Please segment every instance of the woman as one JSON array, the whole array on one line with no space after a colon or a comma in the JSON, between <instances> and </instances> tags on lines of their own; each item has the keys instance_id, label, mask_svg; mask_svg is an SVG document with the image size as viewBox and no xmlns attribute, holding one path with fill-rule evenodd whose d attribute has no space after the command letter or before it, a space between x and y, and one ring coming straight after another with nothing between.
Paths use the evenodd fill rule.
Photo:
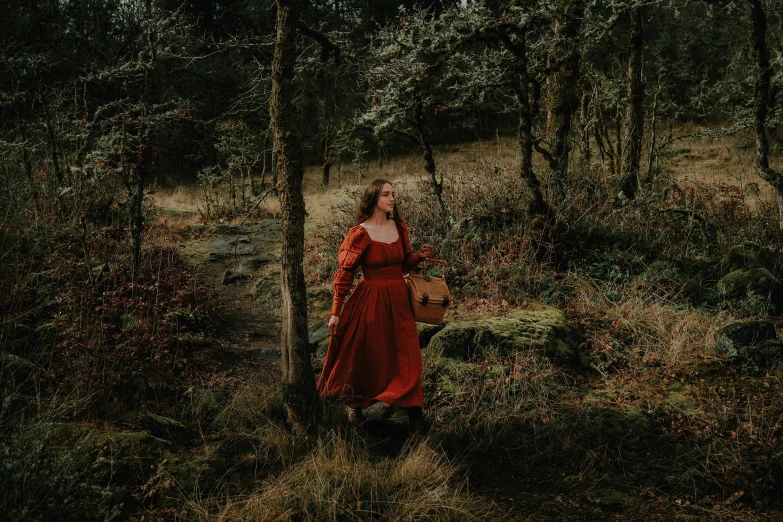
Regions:
<instances>
[{"instance_id":1,"label":"woman","mask_svg":"<svg viewBox=\"0 0 783 522\"><path fill-rule=\"evenodd\" d=\"M412 251L406 224L401 220L396 206L393 186L387 181L379 178L366 187L356 217L356 225L350 229L338 252L338 270L334 278L334 298L328 325L331 335L323 370L317 386L321 396L335 398L349 406L349 419L356 421L361 419L363 409L377 401L407 409L412 429L419 431L423 426L422 362L417 330L409 301L403 273L412 270L423 260L432 255L433 246L425 244L417 253ZM362 268L363 279L358 283L347 300L357 268Z\"/></svg>"}]
</instances>

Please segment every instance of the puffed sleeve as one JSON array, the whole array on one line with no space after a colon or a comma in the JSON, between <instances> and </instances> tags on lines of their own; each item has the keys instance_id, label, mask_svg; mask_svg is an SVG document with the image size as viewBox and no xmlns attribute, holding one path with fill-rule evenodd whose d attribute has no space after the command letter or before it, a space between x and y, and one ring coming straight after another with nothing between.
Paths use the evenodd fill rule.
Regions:
<instances>
[{"instance_id":1,"label":"puffed sleeve","mask_svg":"<svg viewBox=\"0 0 783 522\"><path fill-rule=\"evenodd\" d=\"M363 254L370 242L369 237L364 227L360 226L354 226L348 233L338 251L338 269L334 276L333 285L334 290L332 308L331 314L339 316L346 296L352 289L355 272L358 268Z\"/></svg>"},{"instance_id":2,"label":"puffed sleeve","mask_svg":"<svg viewBox=\"0 0 783 522\"><path fill-rule=\"evenodd\" d=\"M410 241L407 224L400 220L399 223L402 236L404 253L404 259L403 266L405 271L409 272L416 268L423 259L418 253L413 253Z\"/></svg>"}]
</instances>

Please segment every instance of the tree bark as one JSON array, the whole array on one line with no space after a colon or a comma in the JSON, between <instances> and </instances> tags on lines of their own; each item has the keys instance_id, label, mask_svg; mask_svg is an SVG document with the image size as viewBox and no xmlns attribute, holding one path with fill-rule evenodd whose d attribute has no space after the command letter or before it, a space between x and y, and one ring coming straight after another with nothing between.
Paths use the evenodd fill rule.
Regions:
<instances>
[{"instance_id":1,"label":"tree bark","mask_svg":"<svg viewBox=\"0 0 783 522\"><path fill-rule=\"evenodd\" d=\"M549 56L549 67L552 72L548 87L547 135L550 143L550 167L561 197L565 197L565 188L570 152L569 134L571 130L573 115L579 107L580 98L579 85L579 73L581 56L577 44L584 12L584 0L556 0L557 15L554 22L552 43Z\"/></svg>"},{"instance_id":2,"label":"tree bark","mask_svg":"<svg viewBox=\"0 0 783 522\"><path fill-rule=\"evenodd\" d=\"M331 125L327 123L323 141L324 145L323 155L324 161L322 167L322 185L327 188L328 188L330 181L331 160L330 141Z\"/></svg>"},{"instance_id":3,"label":"tree bark","mask_svg":"<svg viewBox=\"0 0 783 522\"><path fill-rule=\"evenodd\" d=\"M531 216L538 215L548 218L552 215L552 209L544 199L540 182L533 169L532 159L533 153L533 110L530 98L530 79L527 54L527 41L525 31L520 31L517 35L517 39L514 43L506 34L502 38L503 43L515 56L517 64L517 72L519 84L516 89L519 111L518 140L520 155L520 176L525 182L531 193L532 199L528 209Z\"/></svg>"},{"instance_id":4,"label":"tree bark","mask_svg":"<svg viewBox=\"0 0 783 522\"><path fill-rule=\"evenodd\" d=\"M659 97L661 93L663 85L663 81L659 77L658 86L653 101L651 112L650 133L651 133L649 154L648 159L648 167L645 182L647 184L652 183L654 178L654 164L657 152L656 149L657 134L656 130L659 101Z\"/></svg>"},{"instance_id":5,"label":"tree bark","mask_svg":"<svg viewBox=\"0 0 783 522\"><path fill-rule=\"evenodd\" d=\"M770 64L766 41L767 25L767 16L761 0L748 0L751 8L751 19L752 23L751 44L757 68L754 98L754 126L756 141L756 170L759 176L770 184L776 192L779 206L779 227L783 234L783 174L769 167L769 145L766 130L766 122L768 111L772 70Z\"/></svg>"},{"instance_id":6,"label":"tree bark","mask_svg":"<svg viewBox=\"0 0 783 522\"><path fill-rule=\"evenodd\" d=\"M442 198L442 177L440 182L437 177L437 170L432 147L427 135L425 126L423 105L420 99L417 101L415 118L419 141L423 151L423 157L425 165L425 169L430 175L434 194L444 215L448 212Z\"/></svg>"},{"instance_id":7,"label":"tree bark","mask_svg":"<svg viewBox=\"0 0 783 522\"><path fill-rule=\"evenodd\" d=\"M631 12L631 32L630 39L631 55L629 60L628 97L628 130L626 154L622 167L623 172L621 186L621 190L628 199L634 199L639 187L639 175L644 125L644 89L642 73L642 56L643 38L642 15L641 8L634 8Z\"/></svg>"},{"instance_id":8,"label":"tree bark","mask_svg":"<svg viewBox=\"0 0 783 522\"><path fill-rule=\"evenodd\" d=\"M281 292L281 339L283 398L290 422L299 432L305 432L317 422L320 410L310 358L307 323L306 289L303 269L305 208L302 187L304 173L301 138L296 122L295 88L296 30L304 0L277 0L277 37L272 66L272 86L270 102L271 127L277 159L275 170L280 186L279 192L282 220Z\"/></svg>"}]
</instances>

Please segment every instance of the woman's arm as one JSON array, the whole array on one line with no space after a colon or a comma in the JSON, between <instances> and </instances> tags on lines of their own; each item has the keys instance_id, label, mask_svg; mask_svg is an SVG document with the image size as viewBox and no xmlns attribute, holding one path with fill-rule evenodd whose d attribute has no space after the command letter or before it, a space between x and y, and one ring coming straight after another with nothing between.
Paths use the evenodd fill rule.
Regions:
<instances>
[{"instance_id":1,"label":"woman's arm","mask_svg":"<svg viewBox=\"0 0 783 522\"><path fill-rule=\"evenodd\" d=\"M333 280L333 290L334 290L330 322L332 318L338 317L341 313L344 302L353 285L354 275L360 264L362 256L369 243L369 238L364 228L360 226L351 229L342 244L338 252L338 268Z\"/></svg>"}]
</instances>

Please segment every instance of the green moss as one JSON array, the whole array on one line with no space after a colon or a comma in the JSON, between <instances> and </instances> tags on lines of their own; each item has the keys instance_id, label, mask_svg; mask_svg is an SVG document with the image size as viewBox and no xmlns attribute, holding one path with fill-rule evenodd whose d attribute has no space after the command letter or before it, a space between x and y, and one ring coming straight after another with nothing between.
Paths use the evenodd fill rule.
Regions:
<instances>
[{"instance_id":1,"label":"green moss","mask_svg":"<svg viewBox=\"0 0 783 522\"><path fill-rule=\"evenodd\" d=\"M276 269L264 273L256 284L254 292L255 297L270 310L279 310L281 303L281 298L280 287L281 287L280 270Z\"/></svg>"},{"instance_id":2,"label":"green moss","mask_svg":"<svg viewBox=\"0 0 783 522\"><path fill-rule=\"evenodd\" d=\"M727 274L741 269L760 268L771 270L775 267L769 254L759 245L750 241L746 241L730 249L721 262L721 269L722 273Z\"/></svg>"},{"instance_id":3,"label":"green moss","mask_svg":"<svg viewBox=\"0 0 783 522\"><path fill-rule=\"evenodd\" d=\"M515 311L512 318L499 317L452 323L433 336L426 350L431 353L467 361L484 358L486 350L491 347L496 347L506 354L529 349L540 349L550 358L564 360L572 358L574 353L570 345L571 329L567 326L565 317L560 311L552 309L534 311L524 310Z\"/></svg>"},{"instance_id":4,"label":"green moss","mask_svg":"<svg viewBox=\"0 0 783 522\"><path fill-rule=\"evenodd\" d=\"M718 290L730 298L739 298L744 297L749 293L764 295L779 291L781 287L781 282L765 268L752 268L750 269L739 269L732 272L723 277L717 284Z\"/></svg>"}]
</instances>

